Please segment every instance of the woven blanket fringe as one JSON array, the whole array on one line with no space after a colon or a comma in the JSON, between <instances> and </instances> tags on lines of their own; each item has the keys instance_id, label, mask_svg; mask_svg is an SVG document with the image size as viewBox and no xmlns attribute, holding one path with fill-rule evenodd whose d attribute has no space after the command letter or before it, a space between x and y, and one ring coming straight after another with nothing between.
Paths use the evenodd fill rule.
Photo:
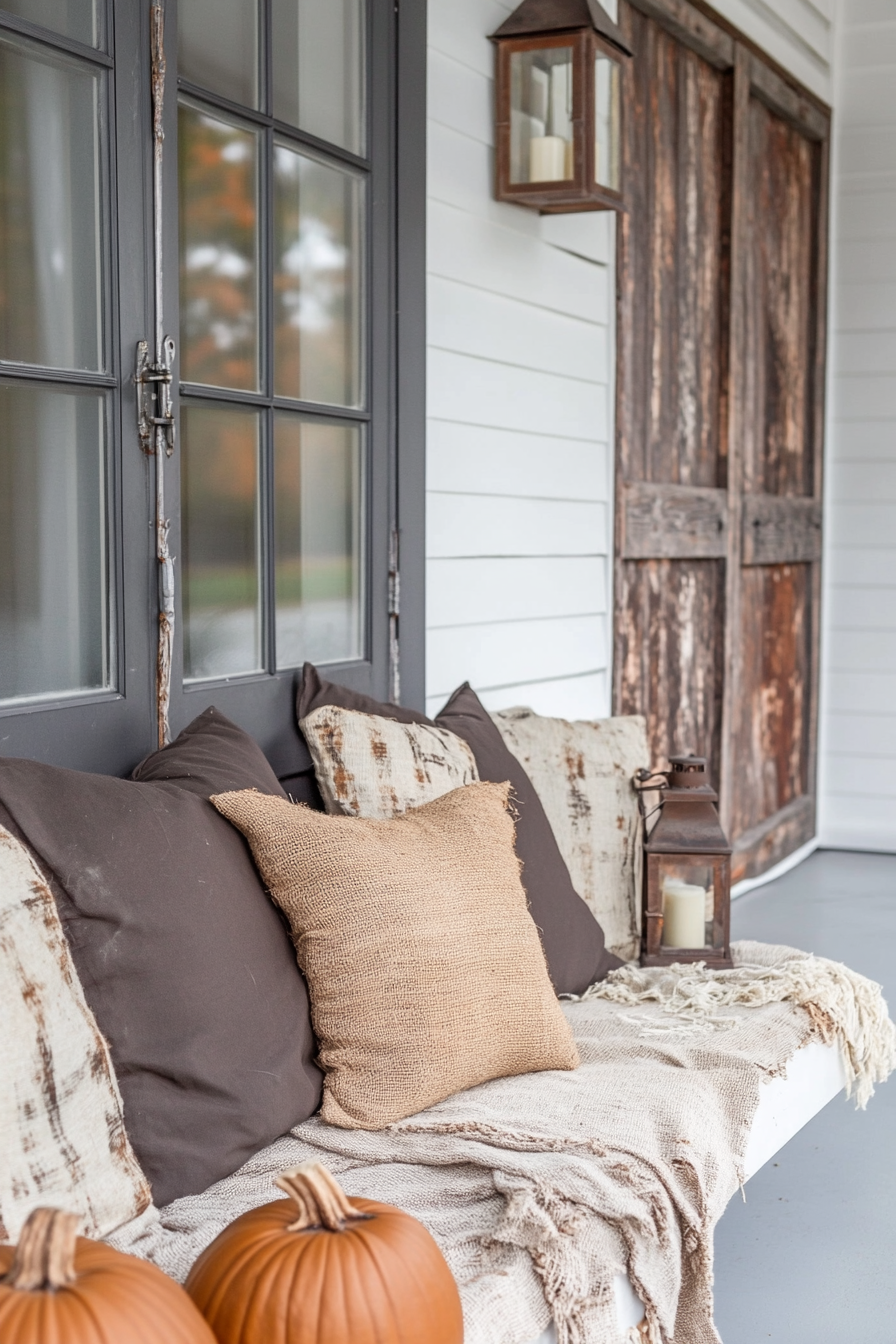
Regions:
<instances>
[{"instance_id":1,"label":"woven blanket fringe","mask_svg":"<svg viewBox=\"0 0 896 1344\"><path fill-rule=\"evenodd\" d=\"M705 1023L708 1029L723 1022L719 1010L788 1001L806 1009L815 1032L827 1043L840 1045L848 1077L847 1096L855 1093L857 1108L864 1109L874 1092L874 1084L885 1081L896 1066L896 1028L891 1020L879 985L837 962L789 949L792 954L774 966L765 963L769 949L760 944L744 942L731 944L735 967L727 970L708 969L703 962L645 969L634 963L624 965L577 997L581 1000L601 999L629 1007L649 1003L659 1004L665 1013L689 1023Z\"/></svg>"}]
</instances>

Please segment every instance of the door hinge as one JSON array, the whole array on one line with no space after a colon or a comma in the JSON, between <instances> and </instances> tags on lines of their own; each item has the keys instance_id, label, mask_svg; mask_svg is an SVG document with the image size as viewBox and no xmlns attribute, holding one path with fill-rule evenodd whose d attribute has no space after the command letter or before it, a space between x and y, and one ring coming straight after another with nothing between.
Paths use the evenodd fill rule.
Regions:
<instances>
[{"instance_id":1,"label":"door hinge","mask_svg":"<svg viewBox=\"0 0 896 1344\"><path fill-rule=\"evenodd\" d=\"M155 362L150 361L148 341L142 340L138 343L136 360L135 381L137 388L137 408L138 432L142 449L148 455L154 455L156 446L156 431L160 430L164 435L167 457L171 456L175 448L176 434L171 389L175 347L173 339L169 336L162 342L162 360Z\"/></svg>"},{"instance_id":2,"label":"door hinge","mask_svg":"<svg viewBox=\"0 0 896 1344\"><path fill-rule=\"evenodd\" d=\"M400 615L400 580L399 557L399 543L397 530L393 529L390 540L390 552L388 582L388 615L396 617Z\"/></svg>"}]
</instances>

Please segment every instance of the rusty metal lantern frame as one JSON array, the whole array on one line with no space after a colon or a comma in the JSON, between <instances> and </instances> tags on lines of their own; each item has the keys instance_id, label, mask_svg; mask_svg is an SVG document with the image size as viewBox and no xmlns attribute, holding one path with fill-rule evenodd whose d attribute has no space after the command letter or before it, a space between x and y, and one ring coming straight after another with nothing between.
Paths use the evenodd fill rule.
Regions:
<instances>
[{"instance_id":1,"label":"rusty metal lantern frame","mask_svg":"<svg viewBox=\"0 0 896 1344\"><path fill-rule=\"evenodd\" d=\"M544 214L623 209L621 182L618 191L596 182L596 57L602 54L620 67L616 83L619 171L621 175L622 99L622 64L633 54L618 26L596 0L525 0L490 37L496 48L496 199L530 207ZM511 105L512 90L511 63L514 54L567 47L572 48L572 177L536 182L512 182Z\"/></svg>"},{"instance_id":2,"label":"rusty metal lantern frame","mask_svg":"<svg viewBox=\"0 0 896 1344\"><path fill-rule=\"evenodd\" d=\"M722 829L716 808L719 796L709 783L705 757L671 757L669 772L638 771L635 782L644 823L643 926L641 965L665 966L677 963L701 961L715 968L730 967L730 888L732 848ZM711 869L713 887L711 936L702 947L673 947L663 944L664 911L663 868L689 866ZM660 803L648 813L643 804L644 795L660 791ZM658 817L652 828L647 824L656 813Z\"/></svg>"}]
</instances>

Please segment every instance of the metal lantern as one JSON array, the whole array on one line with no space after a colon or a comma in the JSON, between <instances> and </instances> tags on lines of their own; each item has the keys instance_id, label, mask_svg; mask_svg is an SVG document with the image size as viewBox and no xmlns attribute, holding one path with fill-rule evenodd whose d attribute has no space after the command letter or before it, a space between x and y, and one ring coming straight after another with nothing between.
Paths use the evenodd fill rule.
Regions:
<instances>
[{"instance_id":1,"label":"metal lantern","mask_svg":"<svg viewBox=\"0 0 896 1344\"><path fill-rule=\"evenodd\" d=\"M644 917L641 963L649 967L701 960L714 967L730 967L730 867L731 847L721 827L716 807L718 796L709 783L706 758L691 756L671 757L671 770L657 775L639 771L637 786L642 793L660 787L659 817L648 835L647 822L652 814L645 816Z\"/></svg>"},{"instance_id":2,"label":"metal lantern","mask_svg":"<svg viewBox=\"0 0 896 1344\"><path fill-rule=\"evenodd\" d=\"M550 213L622 208L621 170L622 60L632 54L616 24L595 0L525 0L491 37L496 46L497 136L496 197Z\"/></svg>"}]
</instances>

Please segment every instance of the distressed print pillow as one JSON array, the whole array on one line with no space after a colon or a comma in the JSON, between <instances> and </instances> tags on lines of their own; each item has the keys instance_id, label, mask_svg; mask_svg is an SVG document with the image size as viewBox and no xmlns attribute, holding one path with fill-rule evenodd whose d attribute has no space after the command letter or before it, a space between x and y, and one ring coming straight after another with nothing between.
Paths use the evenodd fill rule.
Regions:
<instances>
[{"instance_id":1,"label":"distressed print pillow","mask_svg":"<svg viewBox=\"0 0 896 1344\"><path fill-rule=\"evenodd\" d=\"M493 718L507 746L522 764L539 795L575 887L603 929L609 950L627 960L637 956L640 940L642 854L641 823L632 778L639 767L649 764L645 719L636 715L593 721L568 721L539 715L527 707L498 711Z\"/></svg>"},{"instance_id":2,"label":"distressed print pillow","mask_svg":"<svg viewBox=\"0 0 896 1344\"><path fill-rule=\"evenodd\" d=\"M314 763L316 777L328 813L385 821L480 779L470 745L449 730L435 725L399 722L380 716L326 705L313 711L299 723Z\"/></svg>"},{"instance_id":3,"label":"distressed print pillow","mask_svg":"<svg viewBox=\"0 0 896 1344\"><path fill-rule=\"evenodd\" d=\"M121 1101L108 1049L85 999L51 893L28 851L0 826L0 1167L0 1239L15 1239L32 1209L50 1204L81 1215L84 1234L100 1238L141 1213L151 1202L150 1188L134 1154L125 1129Z\"/></svg>"}]
</instances>

